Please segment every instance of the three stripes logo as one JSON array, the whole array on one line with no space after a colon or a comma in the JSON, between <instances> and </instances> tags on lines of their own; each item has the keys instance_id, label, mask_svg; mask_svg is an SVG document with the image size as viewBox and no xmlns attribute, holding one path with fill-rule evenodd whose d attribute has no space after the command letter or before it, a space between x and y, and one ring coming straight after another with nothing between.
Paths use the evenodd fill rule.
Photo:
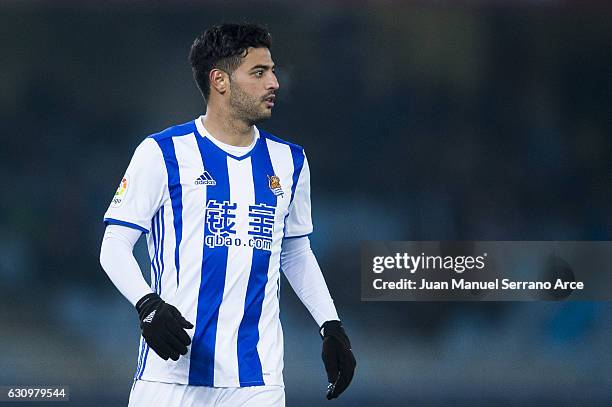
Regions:
<instances>
[{"instance_id":1,"label":"three stripes logo","mask_svg":"<svg viewBox=\"0 0 612 407\"><path fill-rule=\"evenodd\" d=\"M151 323L151 322L155 315L156 311L157 310L153 310L145 319L144 317L143 323Z\"/></svg>"},{"instance_id":2,"label":"three stripes logo","mask_svg":"<svg viewBox=\"0 0 612 407\"><path fill-rule=\"evenodd\" d=\"M202 185L215 186L216 182L212 177L207 171L203 171L205 172L199 177L195 180L195 185Z\"/></svg>"}]
</instances>

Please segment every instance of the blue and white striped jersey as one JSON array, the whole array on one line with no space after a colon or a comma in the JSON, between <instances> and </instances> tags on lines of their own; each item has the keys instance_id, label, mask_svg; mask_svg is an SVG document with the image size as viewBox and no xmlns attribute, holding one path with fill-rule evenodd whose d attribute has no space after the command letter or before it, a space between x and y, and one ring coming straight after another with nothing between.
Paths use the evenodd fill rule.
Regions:
<instances>
[{"instance_id":1,"label":"blue and white striped jersey","mask_svg":"<svg viewBox=\"0 0 612 407\"><path fill-rule=\"evenodd\" d=\"M151 287L166 301L176 306L196 328L187 331L193 337L189 353L176 362L159 358L141 338L136 378L151 381L220 387L236 387L283 384L283 341L279 313L280 256L282 239L311 234L309 171L303 148L255 128L256 140L252 149L242 156L236 156L223 149L204 128L201 117L193 121L164 130L145 139L138 147L104 218L105 223L122 225L138 229L146 233L151 262Z\"/></svg>"}]
</instances>

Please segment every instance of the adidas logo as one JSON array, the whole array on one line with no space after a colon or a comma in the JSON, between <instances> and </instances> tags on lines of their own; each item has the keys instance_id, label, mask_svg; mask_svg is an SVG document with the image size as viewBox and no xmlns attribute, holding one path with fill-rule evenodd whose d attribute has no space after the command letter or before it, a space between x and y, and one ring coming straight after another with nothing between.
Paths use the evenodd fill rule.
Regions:
<instances>
[{"instance_id":1,"label":"adidas logo","mask_svg":"<svg viewBox=\"0 0 612 407\"><path fill-rule=\"evenodd\" d=\"M156 312L156 310L153 310L143 321L143 323L151 323L152 319L153 319Z\"/></svg>"},{"instance_id":2,"label":"adidas logo","mask_svg":"<svg viewBox=\"0 0 612 407\"><path fill-rule=\"evenodd\" d=\"M216 185L216 182L210 175L207 171L203 171L205 172L199 177L195 180L195 185L207 185L212 186Z\"/></svg>"}]
</instances>

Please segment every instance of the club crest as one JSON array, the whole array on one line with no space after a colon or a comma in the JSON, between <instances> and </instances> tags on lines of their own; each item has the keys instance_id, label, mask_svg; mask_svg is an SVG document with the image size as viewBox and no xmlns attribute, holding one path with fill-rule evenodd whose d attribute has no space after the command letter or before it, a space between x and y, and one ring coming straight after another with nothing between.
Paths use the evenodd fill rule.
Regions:
<instances>
[{"instance_id":1,"label":"club crest","mask_svg":"<svg viewBox=\"0 0 612 407\"><path fill-rule=\"evenodd\" d=\"M269 187L275 196L280 196L282 199L283 195L283 192L279 177L274 175L270 176L271 175L268 175Z\"/></svg>"}]
</instances>

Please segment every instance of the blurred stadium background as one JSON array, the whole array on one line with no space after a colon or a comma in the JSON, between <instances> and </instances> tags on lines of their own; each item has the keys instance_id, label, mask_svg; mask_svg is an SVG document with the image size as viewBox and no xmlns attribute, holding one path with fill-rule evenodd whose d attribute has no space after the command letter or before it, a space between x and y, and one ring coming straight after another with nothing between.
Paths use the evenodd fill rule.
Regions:
<instances>
[{"instance_id":1,"label":"blurred stadium background","mask_svg":"<svg viewBox=\"0 0 612 407\"><path fill-rule=\"evenodd\" d=\"M137 359L138 333L136 313L109 281L97 262L103 227L101 219L137 143L148 134L195 117L204 111L186 57L193 38L210 24L225 21L255 21L267 24L274 38L273 52L281 85L274 118L261 127L303 145L311 159L314 229L312 243L351 338L359 364L354 383L335 406L403 406L610 405L612 401L611 303L360 303L358 250L362 239L584 240L612 240L612 3L601 1L417 1L211 2L45 1L2 1L0 16L2 63L0 79L1 162L0 248L0 385L54 384L71 386L72 406L125 406ZM285 375L288 406L328 405L323 398L325 383L316 326L285 281L282 297L282 315L285 331ZM148 260L143 240L136 251L144 268Z\"/></svg>"}]
</instances>

